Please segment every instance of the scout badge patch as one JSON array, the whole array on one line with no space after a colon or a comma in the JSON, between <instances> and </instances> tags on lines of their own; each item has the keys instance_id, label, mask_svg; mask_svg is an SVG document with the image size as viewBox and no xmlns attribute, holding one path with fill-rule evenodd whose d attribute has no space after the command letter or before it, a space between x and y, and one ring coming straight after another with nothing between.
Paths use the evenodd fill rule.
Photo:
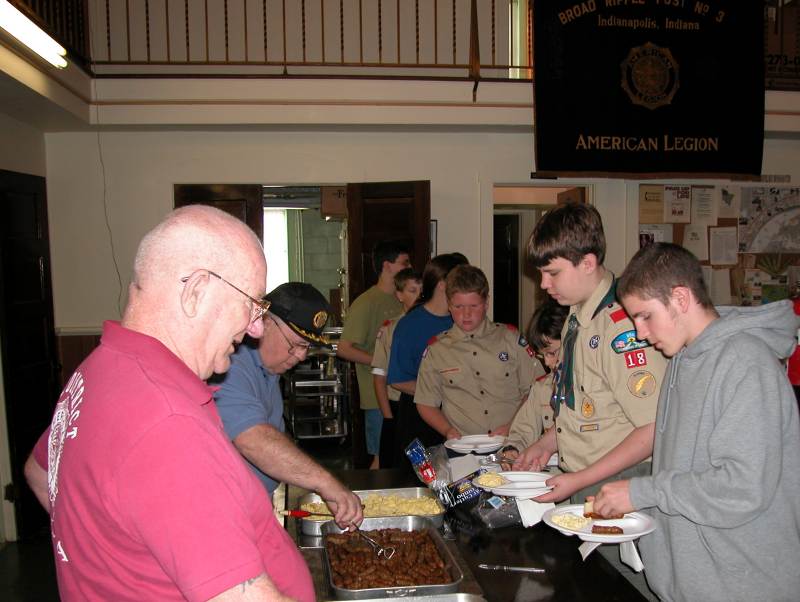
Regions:
<instances>
[{"instance_id":1,"label":"scout badge patch","mask_svg":"<svg viewBox=\"0 0 800 602\"><path fill-rule=\"evenodd\" d=\"M617 353L623 353L650 346L646 341L640 341L636 339L636 330L628 330L616 336L611 343L611 348Z\"/></svg>"},{"instance_id":2,"label":"scout badge patch","mask_svg":"<svg viewBox=\"0 0 800 602\"><path fill-rule=\"evenodd\" d=\"M628 378L627 387L634 396L642 398L647 397L653 394L657 387L656 380L652 373L645 371L636 371Z\"/></svg>"}]
</instances>

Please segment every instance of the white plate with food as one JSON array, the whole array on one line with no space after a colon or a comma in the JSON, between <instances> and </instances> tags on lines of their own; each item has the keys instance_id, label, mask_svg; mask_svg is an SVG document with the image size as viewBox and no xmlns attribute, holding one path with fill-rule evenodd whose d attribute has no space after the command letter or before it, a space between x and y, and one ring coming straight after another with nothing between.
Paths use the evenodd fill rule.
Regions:
<instances>
[{"instance_id":1,"label":"white plate with food","mask_svg":"<svg viewBox=\"0 0 800 602\"><path fill-rule=\"evenodd\" d=\"M489 453L501 448L507 439L503 436L475 435L467 435L460 438L446 440L444 444L446 448L461 453L468 453L472 452L479 453Z\"/></svg>"},{"instance_id":2,"label":"white plate with food","mask_svg":"<svg viewBox=\"0 0 800 602\"><path fill-rule=\"evenodd\" d=\"M576 535L583 541L603 543L620 543L637 539L655 530L656 526L652 518L640 512L633 512L625 514L622 518L604 519L596 519L584 517L584 505L575 504L558 506L545 512L542 520L549 526L568 536Z\"/></svg>"},{"instance_id":3,"label":"white plate with food","mask_svg":"<svg viewBox=\"0 0 800 602\"><path fill-rule=\"evenodd\" d=\"M500 496L524 498L533 498L548 492L553 488L544 484L551 475L545 473L518 471L504 471L502 472L487 472L472 481L476 486Z\"/></svg>"}]
</instances>

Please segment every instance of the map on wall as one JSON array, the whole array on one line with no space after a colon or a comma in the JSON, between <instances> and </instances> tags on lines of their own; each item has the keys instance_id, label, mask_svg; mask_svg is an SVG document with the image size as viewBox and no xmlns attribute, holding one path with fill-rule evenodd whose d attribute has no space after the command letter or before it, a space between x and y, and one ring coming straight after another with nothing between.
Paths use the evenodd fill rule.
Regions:
<instances>
[{"instance_id":1,"label":"map on wall","mask_svg":"<svg viewBox=\"0 0 800 602\"><path fill-rule=\"evenodd\" d=\"M774 253L779 252L800 253L800 187L755 187L741 189L741 204L738 230L739 252L748 253Z\"/></svg>"}]
</instances>

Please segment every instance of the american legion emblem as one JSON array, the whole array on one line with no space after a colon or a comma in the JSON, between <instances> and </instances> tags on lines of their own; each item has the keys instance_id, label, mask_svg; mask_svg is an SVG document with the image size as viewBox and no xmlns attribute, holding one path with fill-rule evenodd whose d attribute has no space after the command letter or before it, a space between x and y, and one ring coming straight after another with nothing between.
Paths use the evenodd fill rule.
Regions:
<instances>
[{"instance_id":1,"label":"american legion emblem","mask_svg":"<svg viewBox=\"0 0 800 602\"><path fill-rule=\"evenodd\" d=\"M668 48L663 48L649 42L641 46L631 48L627 56L621 63L621 86L633 104L643 106L651 110L670 104L679 87L679 71L677 62Z\"/></svg>"}]
</instances>

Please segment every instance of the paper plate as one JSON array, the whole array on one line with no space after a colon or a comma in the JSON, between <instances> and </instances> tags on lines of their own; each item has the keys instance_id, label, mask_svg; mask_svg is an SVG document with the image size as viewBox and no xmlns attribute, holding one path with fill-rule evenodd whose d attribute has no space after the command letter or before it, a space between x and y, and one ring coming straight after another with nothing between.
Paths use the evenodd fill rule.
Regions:
<instances>
[{"instance_id":1,"label":"paper plate","mask_svg":"<svg viewBox=\"0 0 800 602\"><path fill-rule=\"evenodd\" d=\"M622 519L595 519L586 526L579 530L571 529L555 524L552 520L553 516L568 514L583 516L583 505L562 505L547 511L543 516L543 522L567 536L577 535L583 541L603 543L620 543L637 539L644 535L653 532L656 528L655 523L652 518L645 514L638 512L627 513ZM624 534L595 534L591 533L592 524L622 527Z\"/></svg>"},{"instance_id":2,"label":"paper plate","mask_svg":"<svg viewBox=\"0 0 800 602\"><path fill-rule=\"evenodd\" d=\"M468 435L457 439L450 439L445 442L445 447L454 451L461 453L468 453L472 452L479 453L489 453L501 448L507 439L502 436L474 435Z\"/></svg>"},{"instance_id":3,"label":"paper plate","mask_svg":"<svg viewBox=\"0 0 800 602\"><path fill-rule=\"evenodd\" d=\"M492 486L481 484L480 481L482 475L473 480L473 484L480 488L505 497L512 497L524 499L534 498L544 494L553 489L552 486L545 485L545 481L552 476L546 473L518 471L514 472L508 471L494 473L504 479L508 482L502 485Z\"/></svg>"}]
</instances>

